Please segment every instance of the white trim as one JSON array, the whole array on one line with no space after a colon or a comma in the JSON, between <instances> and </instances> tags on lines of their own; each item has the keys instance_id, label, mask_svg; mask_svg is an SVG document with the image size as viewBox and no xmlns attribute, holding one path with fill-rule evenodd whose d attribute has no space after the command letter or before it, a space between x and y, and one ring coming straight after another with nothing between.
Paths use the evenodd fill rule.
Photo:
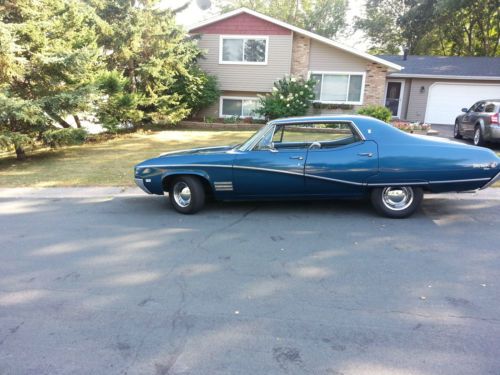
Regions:
<instances>
[{"instance_id":1,"label":"white trim","mask_svg":"<svg viewBox=\"0 0 500 375\"><path fill-rule=\"evenodd\" d=\"M243 7L238 9L210 18L192 26L188 30L189 32L212 23L220 21L242 13L246 13L275 24L295 32L319 41L331 46L345 51L366 59L375 62L393 69L399 71L403 69L403 67L399 65L361 51L359 51L353 48L319 35L292 25L274 18Z\"/></svg>"},{"instance_id":2,"label":"white trim","mask_svg":"<svg viewBox=\"0 0 500 375\"><path fill-rule=\"evenodd\" d=\"M366 72L336 71L309 71L308 78L311 78L311 75L315 74L328 75L348 75L348 82L346 95L346 99L348 99L349 86L350 82L350 75L362 75L361 90L360 97L360 101L356 102L350 101L325 101L321 100L323 77L320 89L320 100L313 100L314 103L329 104L335 104L358 105L362 105L364 101L364 97L366 76Z\"/></svg>"},{"instance_id":3,"label":"white trim","mask_svg":"<svg viewBox=\"0 0 500 375\"><path fill-rule=\"evenodd\" d=\"M398 105L397 115L392 117L400 119L401 117L402 103L404 98L405 80L389 79L387 79L386 82L385 89L384 106L385 106L387 98L388 83L393 82L397 83L401 83L400 95Z\"/></svg>"},{"instance_id":4,"label":"white trim","mask_svg":"<svg viewBox=\"0 0 500 375\"><path fill-rule=\"evenodd\" d=\"M500 76L493 77L491 76L470 76L448 75L439 75L419 74L391 73L386 77L391 78L417 78L440 79L464 80L485 80L500 81Z\"/></svg>"},{"instance_id":5,"label":"white trim","mask_svg":"<svg viewBox=\"0 0 500 375\"><path fill-rule=\"evenodd\" d=\"M269 37L264 35L229 35L221 34L219 37L219 64L240 65L267 65L268 61ZM243 60L244 61L223 61L223 39L241 39L245 44L245 40L258 39L265 40L266 44L265 49L265 60L262 62L251 62ZM244 45L243 47L243 59L244 57Z\"/></svg>"},{"instance_id":6,"label":"white trim","mask_svg":"<svg viewBox=\"0 0 500 375\"><path fill-rule=\"evenodd\" d=\"M254 97L234 96L220 96L219 101L219 117L224 118L229 118L234 116L232 115L224 115L223 112L223 100L225 99L242 100L250 100L257 101L260 99L256 96ZM242 116L237 116L240 118L246 118L263 119L263 117Z\"/></svg>"}]
</instances>

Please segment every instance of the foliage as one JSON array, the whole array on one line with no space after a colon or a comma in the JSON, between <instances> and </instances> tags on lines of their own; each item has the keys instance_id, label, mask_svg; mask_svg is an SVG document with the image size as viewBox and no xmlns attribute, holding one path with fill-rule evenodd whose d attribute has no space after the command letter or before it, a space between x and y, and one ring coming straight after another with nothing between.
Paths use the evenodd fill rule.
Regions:
<instances>
[{"instance_id":1,"label":"foliage","mask_svg":"<svg viewBox=\"0 0 500 375\"><path fill-rule=\"evenodd\" d=\"M118 98L110 97L103 103L107 126L115 127L117 121L121 123L134 122L157 122L176 123L214 101L214 92L217 92L216 83L213 77L208 76L197 67L196 61L202 55L195 41L188 37L183 29L175 23L175 15L171 10L159 8L158 1L87 0L96 10L97 15L104 21L107 26L99 36L99 42L106 52L105 60L108 70L119 72L127 80Z\"/></svg>"},{"instance_id":2,"label":"foliage","mask_svg":"<svg viewBox=\"0 0 500 375\"><path fill-rule=\"evenodd\" d=\"M292 77L286 77L274 83L273 91L269 94L260 97L259 103L260 105L256 112L268 118L272 119L281 117L296 116L300 116L306 114L311 102L314 98L314 88L316 81L312 79L309 80L299 79Z\"/></svg>"},{"instance_id":3,"label":"foliage","mask_svg":"<svg viewBox=\"0 0 500 375\"><path fill-rule=\"evenodd\" d=\"M348 5L348 0L295 0L291 1L273 0L219 0L219 5L223 12L228 11L242 7L246 7L312 32L319 34L328 38L332 38L342 32L346 27L346 17Z\"/></svg>"},{"instance_id":4,"label":"foliage","mask_svg":"<svg viewBox=\"0 0 500 375\"><path fill-rule=\"evenodd\" d=\"M42 136L42 141L47 145L53 148L64 146L72 145L76 145L84 143L86 139L88 134L86 130L84 129L66 128L68 129L52 129L45 132Z\"/></svg>"},{"instance_id":5,"label":"foliage","mask_svg":"<svg viewBox=\"0 0 500 375\"><path fill-rule=\"evenodd\" d=\"M241 120L239 116L227 116L223 118L223 123L226 124L237 124L241 122Z\"/></svg>"},{"instance_id":6,"label":"foliage","mask_svg":"<svg viewBox=\"0 0 500 375\"><path fill-rule=\"evenodd\" d=\"M380 106L370 105L372 106L367 106L359 109L357 113L361 115L370 116L385 122L388 123L392 118L392 114L390 110L384 106Z\"/></svg>"},{"instance_id":7,"label":"foliage","mask_svg":"<svg viewBox=\"0 0 500 375\"><path fill-rule=\"evenodd\" d=\"M197 67L196 62L201 53L195 42L175 22L174 11L161 9L159 0L17 0L0 2L0 132L19 132L34 139L58 125L64 128L72 127L65 119L72 115L79 127L79 113L89 113L97 116L105 128L113 132L121 128L153 121L175 123L213 102L218 95L217 83L214 77L206 74Z\"/></svg>"},{"instance_id":8,"label":"foliage","mask_svg":"<svg viewBox=\"0 0 500 375\"><path fill-rule=\"evenodd\" d=\"M392 122L390 124L394 127L403 131L409 132L411 133L415 131L427 131L431 129L431 125L426 123L413 123L406 121L402 121L398 120L400 121L390 121Z\"/></svg>"},{"instance_id":9,"label":"foliage","mask_svg":"<svg viewBox=\"0 0 500 375\"><path fill-rule=\"evenodd\" d=\"M406 7L404 0L367 0L365 7L366 16L362 18L358 17L355 20L355 28L363 30L371 43L370 52L376 54L398 54L406 44L402 35L402 31L398 21L400 17L404 14Z\"/></svg>"},{"instance_id":10,"label":"foliage","mask_svg":"<svg viewBox=\"0 0 500 375\"><path fill-rule=\"evenodd\" d=\"M450 55L467 56L500 56L500 8L497 0L368 0L366 4L366 17L358 18L354 26L366 33L372 44L371 52L396 54L404 47L408 47L410 54Z\"/></svg>"}]
</instances>

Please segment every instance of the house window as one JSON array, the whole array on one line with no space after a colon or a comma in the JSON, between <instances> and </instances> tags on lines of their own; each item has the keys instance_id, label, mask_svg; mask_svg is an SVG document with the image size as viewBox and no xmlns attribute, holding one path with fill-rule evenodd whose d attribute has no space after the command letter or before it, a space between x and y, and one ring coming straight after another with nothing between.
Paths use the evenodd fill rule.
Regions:
<instances>
[{"instance_id":1,"label":"house window","mask_svg":"<svg viewBox=\"0 0 500 375\"><path fill-rule=\"evenodd\" d=\"M263 117L255 112L259 105L259 98L228 97L221 97L220 102L220 113L221 117L244 117L261 118Z\"/></svg>"},{"instance_id":2,"label":"house window","mask_svg":"<svg viewBox=\"0 0 500 375\"><path fill-rule=\"evenodd\" d=\"M268 37L251 37L231 36L221 36L220 43L220 63L227 64L267 64L267 55Z\"/></svg>"},{"instance_id":3,"label":"house window","mask_svg":"<svg viewBox=\"0 0 500 375\"><path fill-rule=\"evenodd\" d=\"M364 73L323 72L312 72L310 77L318 82L315 87L315 101L318 102L340 104L362 104L362 100L365 75Z\"/></svg>"}]
</instances>

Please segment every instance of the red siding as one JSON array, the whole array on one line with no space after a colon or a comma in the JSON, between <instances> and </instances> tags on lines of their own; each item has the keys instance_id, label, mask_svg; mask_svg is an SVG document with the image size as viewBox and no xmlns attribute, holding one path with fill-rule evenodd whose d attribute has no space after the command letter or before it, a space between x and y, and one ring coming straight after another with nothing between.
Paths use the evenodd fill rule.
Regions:
<instances>
[{"instance_id":1,"label":"red siding","mask_svg":"<svg viewBox=\"0 0 500 375\"><path fill-rule=\"evenodd\" d=\"M245 13L241 13L232 17L189 31L192 33L217 34L255 35L290 35L291 31L290 30L275 24Z\"/></svg>"}]
</instances>

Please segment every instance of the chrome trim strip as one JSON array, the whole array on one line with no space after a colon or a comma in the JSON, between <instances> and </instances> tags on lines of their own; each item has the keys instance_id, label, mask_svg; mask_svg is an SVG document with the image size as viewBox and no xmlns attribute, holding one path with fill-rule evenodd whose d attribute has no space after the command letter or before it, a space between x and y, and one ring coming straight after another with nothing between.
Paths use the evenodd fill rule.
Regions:
<instances>
[{"instance_id":1,"label":"chrome trim strip","mask_svg":"<svg viewBox=\"0 0 500 375\"><path fill-rule=\"evenodd\" d=\"M148 194L152 194L146 187L144 184L144 183L143 179L139 178L135 178L135 182L138 187L142 189L142 190Z\"/></svg>"},{"instance_id":2,"label":"chrome trim strip","mask_svg":"<svg viewBox=\"0 0 500 375\"><path fill-rule=\"evenodd\" d=\"M304 176L304 173L295 172L282 170L266 168L255 167L243 166L238 165L234 165L234 168L240 169L251 170L257 170L271 172L286 174L301 176Z\"/></svg>"},{"instance_id":3,"label":"chrome trim strip","mask_svg":"<svg viewBox=\"0 0 500 375\"><path fill-rule=\"evenodd\" d=\"M160 165L150 165L142 167L136 167L139 168L149 168L147 167L156 168L165 168L186 167L211 167L228 168L232 168L232 165L228 165L208 164L164 164Z\"/></svg>"},{"instance_id":4,"label":"chrome trim strip","mask_svg":"<svg viewBox=\"0 0 500 375\"><path fill-rule=\"evenodd\" d=\"M366 183L367 186L406 186L423 185L427 185L430 183L428 182L400 182L396 183Z\"/></svg>"},{"instance_id":5,"label":"chrome trim strip","mask_svg":"<svg viewBox=\"0 0 500 375\"><path fill-rule=\"evenodd\" d=\"M306 177L323 180L334 182L336 182L348 184L359 186L366 186L366 183L361 183L343 180L339 179L335 179L326 177L308 174L305 174L305 178Z\"/></svg>"},{"instance_id":6,"label":"chrome trim strip","mask_svg":"<svg viewBox=\"0 0 500 375\"><path fill-rule=\"evenodd\" d=\"M483 186L479 189L481 190L485 189L489 187L495 183L495 182L500 181L500 172L499 172L488 182Z\"/></svg>"},{"instance_id":7,"label":"chrome trim strip","mask_svg":"<svg viewBox=\"0 0 500 375\"><path fill-rule=\"evenodd\" d=\"M456 183L463 182L471 182L480 181L484 181L491 180L488 178L477 178L473 179L451 180L435 181L431 181L428 183L435 184Z\"/></svg>"}]
</instances>

